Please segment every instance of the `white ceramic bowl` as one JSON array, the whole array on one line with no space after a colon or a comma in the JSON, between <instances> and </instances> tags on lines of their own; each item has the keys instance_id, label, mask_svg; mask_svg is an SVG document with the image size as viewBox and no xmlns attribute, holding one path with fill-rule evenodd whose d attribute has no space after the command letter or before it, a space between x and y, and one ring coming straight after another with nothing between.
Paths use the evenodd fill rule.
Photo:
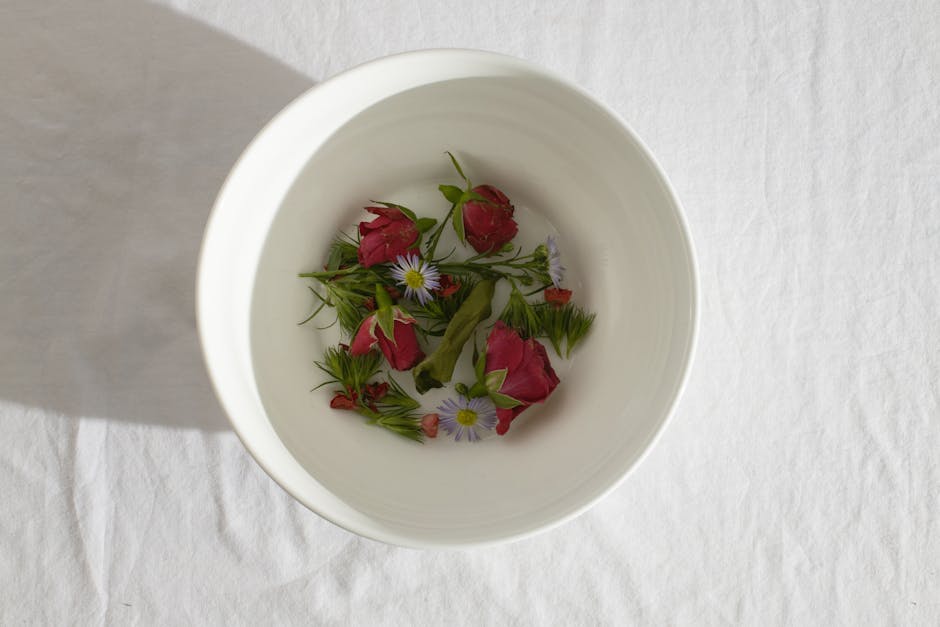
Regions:
<instances>
[{"instance_id":1,"label":"white ceramic bowl","mask_svg":"<svg viewBox=\"0 0 940 627\"><path fill-rule=\"evenodd\" d=\"M261 466L294 497L318 514L358 534L395 544L420 547L485 544L524 536L576 515L614 487L649 450L670 415L690 368L697 323L696 273L689 235L675 195L650 153L616 114L570 83L520 60L479 51L433 50L388 57L354 68L311 89L274 118L247 148L221 190L206 230L198 276L198 323L207 366L219 398L242 441ZM553 358L563 382L545 405L526 411L507 436L472 445L411 443L329 407L329 390L309 391L323 378L313 365L328 340L311 326L296 326L310 310L312 297L295 274L322 265L333 233L354 224L369 198L395 200L424 213L441 205L435 185L456 180L443 151L455 151L473 180L500 186L521 210L520 231L540 240L550 228L558 232L576 300L599 314L592 333L569 363Z\"/></svg>"}]
</instances>

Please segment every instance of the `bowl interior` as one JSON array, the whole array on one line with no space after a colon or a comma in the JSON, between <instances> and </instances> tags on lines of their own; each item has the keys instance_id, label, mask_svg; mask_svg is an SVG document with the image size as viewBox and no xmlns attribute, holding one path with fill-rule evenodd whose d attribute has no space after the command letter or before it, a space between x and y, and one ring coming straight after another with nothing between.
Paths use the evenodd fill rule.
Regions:
<instances>
[{"instance_id":1,"label":"bowl interior","mask_svg":"<svg viewBox=\"0 0 940 627\"><path fill-rule=\"evenodd\" d=\"M493 74L429 82L381 100L352 117L313 152L279 204L261 250L251 298L250 343L254 378L265 416L297 464L335 498L329 502L295 494L328 518L336 507L350 507L367 520L374 538L393 533L419 544L461 544L509 537L542 527L579 510L613 486L643 454L666 419L684 378L694 333L694 278L688 242L675 202L655 165L623 125L582 93L537 72L508 75ZM299 325L315 302L297 273L324 265L328 244L339 229L350 231L370 198L400 202L422 214L442 218L448 207L435 188L440 183L458 183L443 151L453 150L474 182L495 184L518 206L521 244L528 247L557 233L576 302L598 313L591 335L569 361L548 352L563 382L546 404L524 413L506 437L475 444L434 442L420 446L368 425L355 415L329 410L329 389L309 391L324 379L313 363L338 335Z\"/></svg>"}]
</instances>

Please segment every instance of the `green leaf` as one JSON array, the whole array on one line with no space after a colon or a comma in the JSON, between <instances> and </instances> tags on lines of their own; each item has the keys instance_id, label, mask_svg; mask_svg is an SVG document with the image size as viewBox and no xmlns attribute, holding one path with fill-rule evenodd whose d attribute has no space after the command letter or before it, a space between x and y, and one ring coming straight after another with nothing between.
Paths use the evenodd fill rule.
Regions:
<instances>
[{"instance_id":1,"label":"green leaf","mask_svg":"<svg viewBox=\"0 0 940 627\"><path fill-rule=\"evenodd\" d=\"M414 222L417 222L417 217L415 213L409 209L400 205L396 206L408 217Z\"/></svg>"},{"instance_id":2,"label":"green leaf","mask_svg":"<svg viewBox=\"0 0 940 627\"><path fill-rule=\"evenodd\" d=\"M489 396L498 409L510 409L523 404L521 402L507 395L498 393L493 393L491 392Z\"/></svg>"},{"instance_id":3,"label":"green leaf","mask_svg":"<svg viewBox=\"0 0 940 627\"><path fill-rule=\"evenodd\" d=\"M439 189L443 195L451 204L455 204L459 202L464 191L458 187L451 185L445 185L439 185Z\"/></svg>"},{"instance_id":4,"label":"green leaf","mask_svg":"<svg viewBox=\"0 0 940 627\"><path fill-rule=\"evenodd\" d=\"M508 369L499 369L487 373L484 380L487 390L491 393L498 393L504 382L508 373Z\"/></svg>"},{"instance_id":5,"label":"green leaf","mask_svg":"<svg viewBox=\"0 0 940 627\"><path fill-rule=\"evenodd\" d=\"M420 233L424 233L430 230L437 224L437 220L433 218L421 218L416 221L416 227Z\"/></svg>"},{"instance_id":6,"label":"green leaf","mask_svg":"<svg viewBox=\"0 0 940 627\"><path fill-rule=\"evenodd\" d=\"M452 224L458 238L461 243L466 243L463 218L463 203L457 203L454 208L452 216Z\"/></svg>"},{"instance_id":7,"label":"green leaf","mask_svg":"<svg viewBox=\"0 0 940 627\"><path fill-rule=\"evenodd\" d=\"M485 397L489 395L489 393L485 385L481 382L477 382L468 390L467 398L474 398Z\"/></svg>"},{"instance_id":8,"label":"green leaf","mask_svg":"<svg viewBox=\"0 0 940 627\"><path fill-rule=\"evenodd\" d=\"M392 309L383 307L376 311L376 319L380 328L385 336L393 345L397 345L395 340L394 331L394 315Z\"/></svg>"},{"instance_id":9,"label":"green leaf","mask_svg":"<svg viewBox=\"0 0 940 627\"><path fill-rule=\"evenodd\" d=\"M418 218L414 212L408 208L402 205L387 202L371 200L371 202L382 205L389 208L396 208L403 212L412 222L417 222Z\"/></svg>"},{"instance_id":10,"label":"green leaf","mask_svg":"<svg viewBox=\"0 0 940 627\"><path fill-rule=\"evenodd\" d=\"M414 368L412 372L417 390L421 395L431 388L440 387L451 380L456 362L465 344L469 340L478 324L489 317L491 313L491 303L495 288L495 280L483 280L476 284L448 324L441 342L436 349Z\"/></svg>"},{"instance_id":11,"label":"green leaf","mask_svg":"<svg viewBox=\"0 0 940 627\"><path fill-rule=\"evenodd\" d=\"M451 152L447 151L446 153L450 158L454 167L460 176L469 184L470 182L464 173L461 167L454 156Z\"/></svg>"},{"instance_id":12,"label":"green leaf","mask_svg":"<svg viewBox=\"0 0 940 627\"><path fill-rule=\"evenodd\" d=\"M376 283L374 296L377 309L381 310L384 309L390 309L393 304L390 296L384 286L380 283Z\"/></svg>"},{"instance_id":13,"label":"green leaf","mask_svg":"<svg viewBox=\"0 0 940 627\"><path fill-rule=\"evenodd\" d=\"M448 298L431 300L423 305L418 302L411 303L409 311L414 317L430 322L431 326L427 329L431 334L442 335L446 327L471 292L476 283L472 276L453 274L454 279L460 283L459 290Z\"/></svg>"},{"instance_id":14,"label":"green leaf","mask_svg":"<svg viewBox=\"0 0 940 627\"><path fill-rule=\"evenodd\" d=\"M476 354L478 353L476 346L474 346L474 369L477 383L483 383L485 379L485 372L486 357L485 353Z\"/></svg>"},{"instance_id":15,"label":"green leaf","mask_svg":"<svg viewBox=\"0 0 940 627\"><path fill-rule=\"evenodd\" d=\"M415 387L419 394L425 394L429 389L441 388L444 384L432 370L437 370L431 364L427 363L427 359L412 370L412 374L415 382Z\"/></svg>"}]
</instances>

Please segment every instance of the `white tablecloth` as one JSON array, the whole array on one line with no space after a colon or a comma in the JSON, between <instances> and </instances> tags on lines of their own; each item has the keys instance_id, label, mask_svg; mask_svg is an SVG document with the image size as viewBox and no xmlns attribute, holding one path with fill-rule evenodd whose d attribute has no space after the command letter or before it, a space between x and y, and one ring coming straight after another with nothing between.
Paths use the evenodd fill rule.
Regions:
<instances>
[{"instance_id":1,"label":"white tablecloth","mask_svg":"<svg viewBox=\"0 0 940 627\"><path fill-rule=\"evenodd\" d=\"M4 0L0 7L0 624L439 624L936 625L940 620L940 8L936 2L823 3L513 1L181 1L171 3ZM425 47L474 47L514 54L569 76L622 113L656 153L683 200L698 250L703 294L701 340L689 387L666 434L633 476L590 512L553 531L516 544L463 552L425 552L395 548L355 537L298 506L257 467L228 428L205 377L194 330L193 287L196 253L213 196L241 149L268 118L308 87L354 64L393 52Z\"/></svg>"}]
</instances>

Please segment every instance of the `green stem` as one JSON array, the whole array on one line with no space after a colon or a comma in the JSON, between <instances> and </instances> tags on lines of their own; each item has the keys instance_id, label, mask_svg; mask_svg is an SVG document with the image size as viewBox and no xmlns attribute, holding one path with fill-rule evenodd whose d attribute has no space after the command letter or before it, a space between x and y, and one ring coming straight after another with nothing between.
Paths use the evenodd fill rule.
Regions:
<instances>
[{"instance_id":1,"label":"green stem","mask_svg":"<svg viewBox=\"0 0 940 627\"><path fill-rule=\"evenodd\" d=\"M298 274L298 277L305 278L314 278L318 279L329 278L333 278L337 276L341 276L353 274L361 271L370 272L372 271L357 265L346 268L329 271L302 273Z\"/></svg>"},{"instance_id":2,"label":"green stem","mask_svg":"<svg viewBox=\"0 0 940 627\"><path fill-rule=\"evenodd\" d=\"M488 265L509 267L519 269L533 269L533 261L527 261L524 263L516 263L509 261L501 261L497 260ZM524 257L520 259L526 259Z\"/></svg>"},{"instance_id":3,"label":"green stem","mask_svg":"<svg viewBox=\"0 0 940 627\"><path fill-rule=\"evenodd\" d=\"M474 271L489 270L497 272L495 267L502 267L516 269L526 271L535 271L539 269L539 264L534 262L530 259L521 263L514 261L496 260L483 263L476 261L482 256L478 255L461 262L446 264L438 264L438 268L448 267L465 266L467 270ZM529 257L522 257L523 261Z\"/></svg>"},{"instance_id":4,"label":"green stem","mask_svg":"<svg viewBox=\"0 0 940 627\"><path fill-rule=\"evenodd\" d=\"M446 217L441 222L432 236L430 240L426 256L426 259L433 260L437 245L444 229L448 224L454 211L455 211L457 204L453 203Z\"/></svg>"},{"instance_id":5,"label":"green stem","mask_svg":"<svg viewBox=\"0 0 940 627\"><path fill-rule=\"evenodd\" d=\"M393 303L388 293L381 284L375 284L375 301L377 310L391 308Z\"/></svg>"},{"instance_id":6,"label":"green stem","mask_svg":"<svg viewBox=\"0 0 940 627\"><path fill-rule=\"evenodd\" d=\"M492 253L489 251L484 251L465 260L467 262L473 262L486 257L490 255Z\"/></svg>"},{"instance_id":7,"label":"green stem","mask_svg":"<svg viewBox=\"0 0 940 627\"><path fill-rule=\"evenodd\" d=\"M437 266L440 272L447 274L473 273L485 278L492 278L494 277L506 279L517 278L522 278L526 275L516 275L501 271L489 266L481 264L465 263L453 263L449 264L440 264Z\"/></svg>"},{"instance_id":8,"label":"green stem","mask_svg":"<svg viewBox=\"0 0 940 627\"><path fill-rule=\"evenodd\" d=\"M443 273L458 273L473 272L479 274L486 274L499 273L498 271L494 271L487 267L480 264L461 262L449 263L437 264L438 270Z\"/></svg>"},{"instance_id":9,"label":"green stem","mask_svg":"<svg viewBox=\"0 0 940 627\"><path fill-rule=\"evenodd\" d=\"M531 296L541 292L550 287L554 284L550 283L547 283L534 290L525 293L524 295L527 296Z\"/></svg>"},{"instance_id":10,"label":"green stem","mask_svg":"<svg viewBox=\"0 0 940 627\"><path fill-rule=\"evenodd\" d=\"M303 273L298 274L299 277L315 279L325 284L335 285L341 281L346 285L346 289L355 292L361 292L365 295L371 295L372 289L375 283L380 283L384 285L394 285L394 281L381 275L371 268L365 268L358 265L338 270Z\"/></svg>"}]
</instances>

